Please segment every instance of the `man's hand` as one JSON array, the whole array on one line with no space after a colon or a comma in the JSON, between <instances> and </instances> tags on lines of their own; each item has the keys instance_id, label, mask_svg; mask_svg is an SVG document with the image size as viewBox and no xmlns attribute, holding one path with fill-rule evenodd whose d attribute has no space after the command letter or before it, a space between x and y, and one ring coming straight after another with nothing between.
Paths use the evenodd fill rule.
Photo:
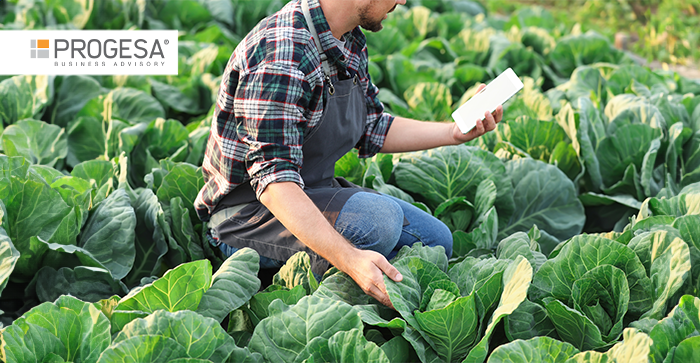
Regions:
<instances>
[{"instance_id":1,"label":"man's hand","mask_svg":"<svg viewBox=\"0 0 700 363\"><path fill-rule=\"evenodd\" d=\"M463 134L455 122L453 125L453 134L458 143L463 143L474 139L483 135L487 132L494 130L497 124L502 120L503 114L503 108L499 105L493 113L485 112L483 119L477 121L476 126L466 134ZM483 84L477 89L477 94L481 92L487 85Z\"/></svg>"},{"instance_id":2,"label":"man's hand","mask_svg":"<svg viewBox=\"0 0 700 363\"><path fill-rule=\"evenodd\" d=\"M346 273L368 294L389 307L393 307L389 299L384 283L383 274L387 274L394 281L401 281L402 277L398 270L389 263L384 256L374 251L358 249L338 233L298 185L292 182L278 182L269 184L262 194L260 200L280 221L285 227L307 246L341 270Z\"/></svg>"},{"instance_id":3,"label":"man's hand","mask_svg":"<svg viewBox=\"0 0 700 363\"><path fill-rule=\"evenodd\" d=\"M366 250L354 249L354 252L348 256L344 261L343 266L336 266L351 277L362 289L365 293L373 297L383 304L389 307L394 308L389 298L384 282L383 275L385 274L394 281L398 282L402 280L402 276L396 268L390 264L384 256L374 251Z\"/></svg>"}]
</instances>

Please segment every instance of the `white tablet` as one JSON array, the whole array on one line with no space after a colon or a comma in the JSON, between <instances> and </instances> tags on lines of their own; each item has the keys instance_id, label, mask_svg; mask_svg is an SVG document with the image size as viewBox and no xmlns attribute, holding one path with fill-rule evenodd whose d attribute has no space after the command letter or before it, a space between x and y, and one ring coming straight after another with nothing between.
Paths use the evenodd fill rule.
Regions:
<instances>
[{"instance_id":1,"label":"white tablet","mask_svg":"<svg viewBox=\"0 0 700 363\"><path fill-rule=\"evenodd\" d=\"M501 105L523 88L523 84L511 68L508 68L485 87L482 91L471 98L454 112L452 116L462 133L467 133L476 126L477 120L483 119L486 111L493 112L496 110L497 106Z\"/></svg>"}]
</instances>

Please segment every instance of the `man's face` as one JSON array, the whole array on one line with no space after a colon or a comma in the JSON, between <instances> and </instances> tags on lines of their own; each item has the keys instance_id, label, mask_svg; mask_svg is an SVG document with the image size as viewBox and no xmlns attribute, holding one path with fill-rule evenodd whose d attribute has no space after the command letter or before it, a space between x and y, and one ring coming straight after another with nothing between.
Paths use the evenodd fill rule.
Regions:
<instances>
[{"instance_id":1,"label":"man's face","mask_svg":"<svg viewBox=\"0 0 700 363\"><path fill-rule=\"evenodd\" d=\"M388 13L392 12L398 4L405 4L406 0L365 0L359 7L360 26L365 29L373 32L377 32L383 28L382 21L386 18Z\"/></svg>"}]
</instances>

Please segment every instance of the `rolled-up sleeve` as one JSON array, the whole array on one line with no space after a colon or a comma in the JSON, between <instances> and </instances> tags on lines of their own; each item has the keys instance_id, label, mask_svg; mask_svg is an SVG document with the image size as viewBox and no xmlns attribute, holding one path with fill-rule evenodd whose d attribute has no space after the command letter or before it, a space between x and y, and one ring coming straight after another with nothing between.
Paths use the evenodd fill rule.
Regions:
<instances>
[{"instance_id":1,"label":"rolled-up sleeve","mask_svg":"<svg viewBox=\"0 0 700 363\"><path fill-rule=\"evenodd\" d=\"M371 157L378 153L383 146L389 129L395 117L385 112L382 102L378 98L378 89L371 81L367 75L367 79L362 81L367 83L366 90L366 94L367 114L365 130L364 134L356 146L359 157Z\"/></svg>"},{"instance_id":2,"label":"rolled-up sleeve","mask_svg":"<svg viewBox=\"0 0 700 363\"><path fill-rule=\"evenodd\" d=\"M299 171L302 165L303 157L302 149L304 129L307 121L303 114L304 74L292 67L271 63L264 63L241 78L235 101L236 114L239 118L237 134L240 140L248 145L248 152L246 156L246 168L250 177L250 181L258 199L268 185L275 182L294 182L303 187L304 183Z\"/></svg>"}]
</instances>

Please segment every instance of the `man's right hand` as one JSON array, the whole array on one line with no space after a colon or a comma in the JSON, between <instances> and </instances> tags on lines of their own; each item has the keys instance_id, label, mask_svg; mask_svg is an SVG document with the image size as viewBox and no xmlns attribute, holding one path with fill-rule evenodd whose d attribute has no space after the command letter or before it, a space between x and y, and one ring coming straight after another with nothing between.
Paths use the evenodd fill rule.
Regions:
<instances>
[{"instance_id":1,"label":"man's right hand","mask_svg":"<svg viewBox=\"0 0 700 363\"><path fill-rule=\"evenodd\" d=\"M349 275L362 289L367 294L373 297L383 304L389 307L394 308L389 298L384 281L383 276L385 274L395 282L400 282L403 278L399 271L393 266L388 261L383 255L377 252L369 250L362 250L354 248L352 253L344 261L343 266L336 266Z\"/></svg>"},{"instance_id":2,"label":"man's right hand","mask_svg":"<svg viewBox=\"0 0 700 363\"><path fill-rule=\"evenodd\" d=\"M369 295L375 298L383 304L393 308L384 283L383 274L387 274L391 279L397 282L401 281L402 277L398 270L390 264L384 256L374 251L358 249L338 233L298 185L292 182L277 182L269 184L262 194L260 200L280 221L288 230L307 246L342 271L346 273Z\"/></svg>"}]
</instances>

